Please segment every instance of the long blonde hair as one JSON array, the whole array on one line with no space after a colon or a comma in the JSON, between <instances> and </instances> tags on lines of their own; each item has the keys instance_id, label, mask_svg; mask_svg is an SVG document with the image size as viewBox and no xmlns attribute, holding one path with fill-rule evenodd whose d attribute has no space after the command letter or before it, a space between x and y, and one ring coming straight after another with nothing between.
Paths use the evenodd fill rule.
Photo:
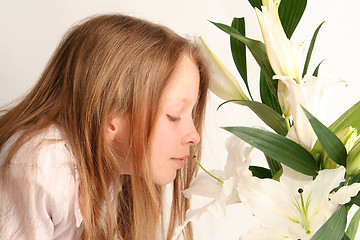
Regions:
<instances>
[{"instance_id":1,"label":"long blonde hair","mask_svg":"<svg viewBox=\"0 0 360 240\"><path fill-rule=\"evenodd\" d=\"M16 151L29 139L55 123L61 131L74 156L80 181L79 196L84 230L81 239L114 239L115 234L121 239L157 239L163 236L170 239L176 226L184 222L185 212L189 207L189 201L182 196L181 191L188 186L196 173L197 166L190 160L184 169L179 170L173 185L173 196L170 220L166 234L164 232L162 203L163 188L152 183L148 163L151 134L155 124L162 94L171 76L184 55L189 55L199 67L200 79L199 99L192 113L197 130L201 135L208 83L208 72L196 46L190 41L182 37L165 27L132 17L121 15L101 15L89 19L73 27L64 38L50 60L39 81L23 100L0 116L0 151L9 138L18 132L22 132L8 153L1 170L0 176L4 179L11 160ZM129 113L130 123L129 155L125 161L131 161L131 175L121 175L122 166L111 143L105 140L105 129L109 115ZM192 239L192 230L190 224L184 232L185 239ZM191 149L191 156L200 154L201 143ZM104 212L104 202L107 208Z\"/></svg>"}]
</instances>

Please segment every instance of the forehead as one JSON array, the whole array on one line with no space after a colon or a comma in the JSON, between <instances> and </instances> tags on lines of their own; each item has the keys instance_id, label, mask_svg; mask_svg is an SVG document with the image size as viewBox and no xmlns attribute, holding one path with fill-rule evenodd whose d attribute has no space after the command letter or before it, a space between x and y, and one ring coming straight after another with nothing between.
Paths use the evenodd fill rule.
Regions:
<instances>
[{"instance_id":1,"label":"forehead","mask_svg":"<svg viewBox=\"0 0 360 240\"><path fill-rule=\"evenodd\" d=\"M169 83L165 90L164 97L167 101L172 101L172 100L183 103L192 102L196 101L198 95L199 89L200 75L198 67L194 60L188 56L184 56L179 65L170 78Z\"/></svg>"}]
</instances>

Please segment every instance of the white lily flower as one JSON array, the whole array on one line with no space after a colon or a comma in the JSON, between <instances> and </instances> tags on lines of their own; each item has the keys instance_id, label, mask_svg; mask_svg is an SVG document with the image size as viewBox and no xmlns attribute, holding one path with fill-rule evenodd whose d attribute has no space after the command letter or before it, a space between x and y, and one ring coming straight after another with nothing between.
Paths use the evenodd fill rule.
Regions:
<instances>
[{"instance_id":1,"label":"white lily flower","mask_svg":"<svg viewBox=\"0 0 360 240\"><path fill-rule=\"evenodd\" d=\"M278 6L280 1L275 1L267 0L263 2L262 11L256 8L256 12L261 29L265 44L266 49L270 64L277 75L281 75L290 77L299 82L301 78L299 71L300 68L298 58L294 53L293 48L282 27L278 13Z\"/></svg>"},{"instance_id":2,"label":"white lily flower","mask_svg":"<svg viewBox=\"0 0 360 240\"><path fill-rule=\"evenodd\" d=\"M252 176L252 172L248 169L251 161L249 156L254 147L252 147L234 135L231 135L227 140L225 145L228 151L228 155L226 165L224 171L218 171L214 170L209 173L216 177L215 178L206 173L201 173L194 179L189 188L183 191L183 193L186 198L191 198L193 194L215 199L203 207L196 209L189 209L186 213L186 219L183 225L175 229L174 239L176 239L188 222L198 220L201 215L206 212L210 212L220 218L225 217L225 208L226 206L240 202L236 187L240 177L245 176Z\"/></svg>"},{"instance_id":3,"label":"white lily flower","mask_svg":"<svg viewBox=\"0 0 360 240\"><path fill-rule=\"evenodd\" d=\"M301 107L301 105L305 108L321 121L325 116L328 99L334 84L329 84L327 83L329 76L327 75L321 78L307 75L301 80L299 84L295 82L292 78L283 76L276 75L272 78L278 79L287 87L287 98L286 100L290 106L294 124L290 130L287 137L299 143L308 150L311 150L317 138L308 120ZM340 80L336 83L342 82Z\"/></svg>"},{"instance_id":4,"label":"white lily flower","mask_svg":"<svg viewBox=\"0 0 360 240\"><path fill-rule=\"evenodd\" d=\"M218 180L206 173L201 173L194 179L189 188L183 191L183 193L187 198L191 198L193 194L207 197L215 199L210 204L204 207L208 211L221 218L225 216L225 206L228 205L240 202L236 189L236 184L240 176L251 176L252 174L248 168L250 164L251 160L249 156L253 148L234 135L231 135L226 142L226 148L228 151L228 156L224 171L218 171L214 170L209 172L214 176L220 180Z\"/></svg>"},{"instance_id":5,"label":"white lily flower","mask_svg":"<svg viewBox=\"0 0 360 240\"><path fill-rule=\"evenodd\" d=\"M263 0L262 11L255 9L261 29L266 49L270 64L275 73L276 74L290 77L299 83L301 78L300 73L305 48L303 43L297 44L288 39L284 31L278 15L278 7L281 1L267 0ZM285 116L291 116L291 109L286 99L288 95L288 90L285 84L279 81L277 90L279 103L282 111Z\"/></svg>"},{"instance_id":6,"label":"white lily flower","mask_svg":"<svg viewBox=\"0 0 360 240\"><path fill-rule=\"evenodd\" d=\"M220 61L212 51L210 50L201 37L195 37L194 39L196 43L199 47L209 67L210 73L210 78L209 89L216 95L221 98L225 100L235 100L233 99L242 100L248 100L248 98L240 86L236 78L226 68Z\"/></svg>"},{"instance_id":7,"label":"white lily flower","mask_svg":"<svg viewBox=\"0 0 360 240\"><path fill-rule=\"evenodd\" d=\"M280 239L300 239L305 240L310 238L326 221L335 211L340 205L349 202L351 197L356 195L360 189L360 183L356 183L349 186L342 187L335 193L330 192L344 181L345 168L341 167L334 169L321 170L315 180L308 176L297 173L295 178L293 172L290 168L284 167L282 175L279 182L271 179L261 179L254 177L246 177L240 178L238 185L238 190L240 199L265 226L264 231L268 233L267 236L273 236L270 238L264 238L273 240ZM250 240L264 239L263 236L251 231L243 236L239 239L246 240Z\"/></svg>"},{"instance_id":8,"label":"white lily flower","mask_svg":"<svg viewBox=\"0 0 360 240\"><path fill-rule=\"evenodd\" d=\"M287 98L289 94L288 89L284 83L280 81L278 82L278 86L277 93L279 102L282 111L285 116L291 116L292 113L291 112L290 104L288 103ZM304 52L305 49L304 44L297 44L291 41L290 43L294 53L296 53L295 55L297 58L298 65L299 67L302 63Z\"/></svg>"},{"instance_id":9,"label":"white lily flower","mask_svg":"<svg viewBox=\"0 0 360 240\"><path fill-rule=\"evenodd\" d=\"M278 83L278 87L277 92L279 103L282 111L285 116L292 116L290 104L288 103L287 98L289 94L288 89L284 83L280 81ZM292 41L290 41L291 47L296 56L299 68L299 70L302 63L305 48L303 43L299 44L297 44Z\"/></svg>"}]
</instances>

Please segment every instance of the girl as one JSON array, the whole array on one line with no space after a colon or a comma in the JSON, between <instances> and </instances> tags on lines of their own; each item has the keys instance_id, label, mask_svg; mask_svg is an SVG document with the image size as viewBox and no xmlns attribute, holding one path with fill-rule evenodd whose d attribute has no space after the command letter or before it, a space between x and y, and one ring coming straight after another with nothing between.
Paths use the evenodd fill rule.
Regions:
<instances>
[{"instance_id":1,"label":"girl","mask_svg":"<svg viewBox=\"0 0 360 240\"><path fill-rule=\"evenodd\" d=\"M181 194L181 190L188 187L197 170L196 164L187 157L200 154L200 140L208 83L208 72L196 46L165 27L132 17L120 15L104 15L89 19L71 29L60 44L34 88L16 105L4 112L0 117L0 202L0 239L132 239L137 240L171 238L175 227L183 222L189 203ZM171 213L168 220L164 220L163 201L163 186L173 181ZM192 230L190 226L182 233L186 239L192 239ZM168 222L166 230L164 222Z\"/></svg>"}]
</instances>

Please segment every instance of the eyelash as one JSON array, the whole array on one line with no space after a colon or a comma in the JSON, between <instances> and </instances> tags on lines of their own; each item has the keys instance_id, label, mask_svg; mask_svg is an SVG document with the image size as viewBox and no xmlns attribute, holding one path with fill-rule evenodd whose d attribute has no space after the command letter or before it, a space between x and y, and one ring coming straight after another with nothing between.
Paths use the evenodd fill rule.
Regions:
<instances>
[{"instance_id":1,"label":"eyelash","mask_svg":"<svg viewBox=\"0 0 360 240\"><path fill-rule=\"evenodd\" d=\"M178 121L182 118L179 116L174 116L167 114L167 117L172 121Z\"/></svg>"}]
</instances>

